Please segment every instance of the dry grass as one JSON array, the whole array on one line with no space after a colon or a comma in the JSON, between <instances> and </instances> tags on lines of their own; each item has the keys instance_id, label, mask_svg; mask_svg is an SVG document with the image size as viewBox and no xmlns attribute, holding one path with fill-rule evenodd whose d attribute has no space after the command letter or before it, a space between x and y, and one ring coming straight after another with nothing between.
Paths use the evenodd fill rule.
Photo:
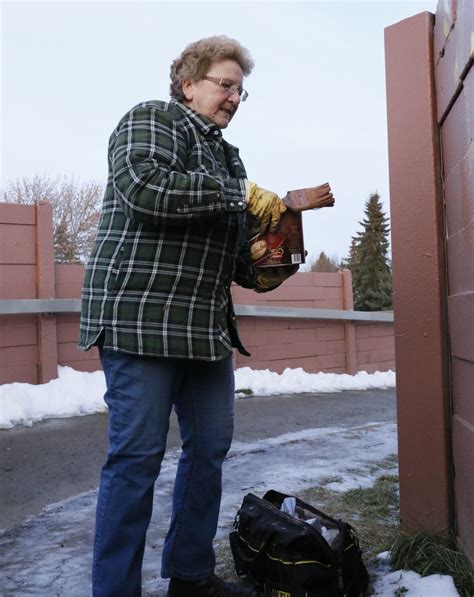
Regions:
<instances>
[{"instance_id":1,"label":"dry grass","mask_svg":"<svg viewBox=\"0 0 474 597\"><path fill-rule=\"evenodd\" d=\"M388 550L393 542L398 524L399 509L398 490L398 477L390 475L385 475L378 478L372 487L366 488L353 489L346 492L337 492L330 490L323 485L303 491L299 497L336 518L340 518L353 526L359 539L366 563L370 564L375 563L375 558L378 553Z\"/></svg>"},{"instance_id":2,"label":"dry grass","mask_svg":"<svg viewBox=\"0 0 474 597\"><path fill-rule=\"evenodd\" d=\"M391 564L397 569L410 569L424 576L434 574L443 574L452 576L458 591L462 597L472 597L474 593L474 571L464 555L457 547L454 541L435 535L429 535L424 533L408 534L400 533L391 547Z\"/></svg>"}]
</instances>

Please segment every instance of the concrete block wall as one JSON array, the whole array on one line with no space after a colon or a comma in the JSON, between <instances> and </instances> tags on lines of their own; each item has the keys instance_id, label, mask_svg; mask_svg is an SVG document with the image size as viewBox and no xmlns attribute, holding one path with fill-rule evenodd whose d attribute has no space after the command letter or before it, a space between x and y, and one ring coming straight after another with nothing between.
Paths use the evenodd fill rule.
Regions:
<instances>
[{"instance_id":1,"label":"concrete block wall","mask_svg":"<svg viewBox=\"0 0 474 597\"><path fill-rule=\"evenodd\" d=\"M473 36L474 20L474 3L470 0L447 0L439 3L434 30L434 44L437 118L441 136L445 226L443 230L446 252L447 275L446 298L449 325L450 373L450 394L453 473L454 526L459 543L474 565L474 474L472 464L474 449L474 256L474 40Z\"/></svg>"}]
</instances>

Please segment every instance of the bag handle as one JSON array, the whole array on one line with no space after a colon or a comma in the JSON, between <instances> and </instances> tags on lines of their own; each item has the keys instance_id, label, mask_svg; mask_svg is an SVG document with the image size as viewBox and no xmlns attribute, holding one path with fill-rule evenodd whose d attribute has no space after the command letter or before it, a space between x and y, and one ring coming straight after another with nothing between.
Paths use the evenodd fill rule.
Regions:
<instances>
[{"instance_id":1,"label":"bag handle","mask_svg":"<svg viewBox=\"0 0 474 597\"><path fill-rule=\"evenodd\" d=\"M290 497L296 497L296 504L300 507L305 509L317 515L318 516L328 520L341 529L341 521L333 518L327 514L319 510L313 506L301 500L300 498L279 492L275 490L269 490L264 494L263 499L281 508L281 504L285 498Z\"/></svg>"}]
</instances>

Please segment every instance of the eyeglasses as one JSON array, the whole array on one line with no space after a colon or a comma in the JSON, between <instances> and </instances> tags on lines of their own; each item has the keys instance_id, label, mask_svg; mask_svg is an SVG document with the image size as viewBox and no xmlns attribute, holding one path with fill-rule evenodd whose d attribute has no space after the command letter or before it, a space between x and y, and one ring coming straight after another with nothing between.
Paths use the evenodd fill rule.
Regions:
<instances>
[{"instance_id":1,"label":"eyeglasses","mask_svg":"<svg viewBox=\"0 0 474 597\"><path fill-rule=\"evenodd\" d=\"M233 95L238 92L241 101L244 102L248 99L248 92L244 89L238 85L229 83L225 78L220 78L209 76L204 76L203 79L214 83L220 86L222 89L229 97Z\"/></svg>"}]
</instances>

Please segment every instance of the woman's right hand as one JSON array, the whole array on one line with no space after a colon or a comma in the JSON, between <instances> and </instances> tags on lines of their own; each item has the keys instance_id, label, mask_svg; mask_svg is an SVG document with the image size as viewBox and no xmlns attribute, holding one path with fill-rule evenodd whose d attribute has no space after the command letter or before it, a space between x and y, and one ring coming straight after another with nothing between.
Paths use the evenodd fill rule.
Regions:
<instances>
[{"instance_id":1,"label":"woman's right hand","mask_svg":"<svg viewBox=\"0 0 474 597\"><path fill-rule=\"evenodd\" d=\"M270 229L273 233L278 226L282 214L286 211L287 207L276 193L260 187L252 182L248 181L247 194L248 210L260 223L260 230L262 235L267 229L270 223Z\"/></svg>"}]
</instances>

